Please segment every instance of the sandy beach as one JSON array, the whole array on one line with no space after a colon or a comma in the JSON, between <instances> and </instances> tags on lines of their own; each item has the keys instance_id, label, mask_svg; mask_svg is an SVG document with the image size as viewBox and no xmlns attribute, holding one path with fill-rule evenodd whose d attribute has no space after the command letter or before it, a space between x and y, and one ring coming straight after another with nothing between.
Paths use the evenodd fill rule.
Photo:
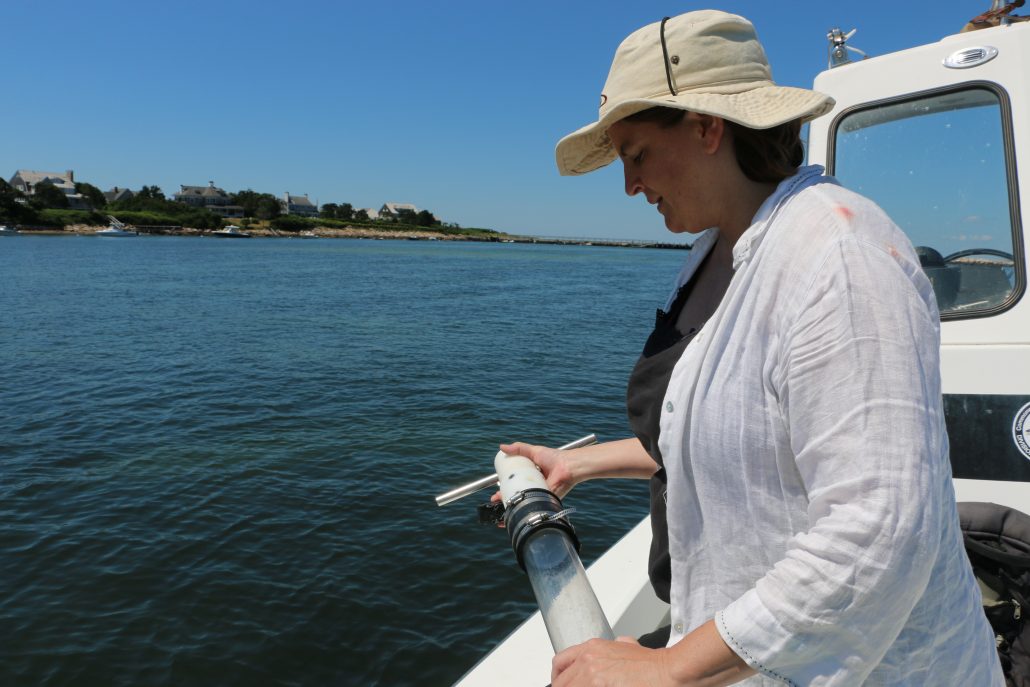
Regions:
<instances>
[{"instance_id":1,"label":"sandy beach","mask_svg":"<svg viewBox=\"0 0 1030 687\"><path fill-rule=\"evenodd\" d=\"M426 240L492 240L482 238L448 234L428 230L408 231L393 231L360 227L337 228L333 227L317 227L304 235L292 232L285 232L263 227L241 227L241 230L255 237L280 238L310 238L312 234L317 238L405 239ZM206 236L212 231L186 227L130 227L142 234L193 236ZM75 234L90 235L107 227L78 224L67 226L63 229L22 229L28 233Z\"/></svg>"},{"instance_id":2,"label":"sandy beach","mask_svg":"<svg viewBox=\"0 0 1030 687\"><path fill-rule=\"evenodd\" d=\"M689 249L689 244L649 241L609 239L589 239L525 236L501 234L484 236L445 233L428 230L390 230L349 226L344 228L330 227L317 227L305 233L284 232L265 227L249 227L240 229L256 238L307 239L314 238L394 240L423 240L518 243L537 243L541 244L676 249ZM77 224L67 226L63 229L20 227L22 233L61 235L73 234L89 236L107 227ZM130 227L142 234L202 237L211 235L211 231L185 227Z\"/></svg>"}]
</instances>

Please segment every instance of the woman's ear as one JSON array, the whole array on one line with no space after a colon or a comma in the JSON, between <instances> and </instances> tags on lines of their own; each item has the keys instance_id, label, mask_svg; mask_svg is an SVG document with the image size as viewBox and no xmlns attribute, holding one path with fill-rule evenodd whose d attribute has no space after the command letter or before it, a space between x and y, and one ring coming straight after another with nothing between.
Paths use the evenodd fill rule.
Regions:
<instances>
[{"instance_id":1,"label":"woman's ear","mask_svg":"<svg viewBox=\"0 0 1030 687\"><path fill-rule=\"evenodd\" d=\"M693 113L689 113L689 117L695 121L700 138L702 148L706 153L713 154L719 150L726 132L725 119L711 115Z\"/></svg>"}]
</instances>

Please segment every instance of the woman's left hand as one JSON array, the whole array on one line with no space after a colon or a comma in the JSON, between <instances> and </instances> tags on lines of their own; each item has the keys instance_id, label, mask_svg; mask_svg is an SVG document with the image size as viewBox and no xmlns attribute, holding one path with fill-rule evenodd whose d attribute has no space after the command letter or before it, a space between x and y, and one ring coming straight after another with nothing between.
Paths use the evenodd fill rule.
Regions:
<instances>
[{"instance_id":1,"label":"woman's left hand","mask_svg":"<svg viewBox=\"0 0 1030 687\"><path fill-rule=\"evenodd\" d=\"M567 649L556 655L553 660L551 676L553 687L592 687L611 686L625 687L635 685L675 685L666 667L666 650L644 648L630 637L621 637L616 641L595 639Z\"/></svg>"}]
</instances>

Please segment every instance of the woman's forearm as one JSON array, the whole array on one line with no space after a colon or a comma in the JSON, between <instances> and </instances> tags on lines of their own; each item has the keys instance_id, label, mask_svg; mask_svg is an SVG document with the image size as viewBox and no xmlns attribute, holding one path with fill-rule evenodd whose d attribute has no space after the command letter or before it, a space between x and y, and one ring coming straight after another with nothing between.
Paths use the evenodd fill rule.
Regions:
<instances>
[{"instance_id":1,"label":"woman's forearm","mask_svg":"<svg viewBox=\"0 0 1030 687\"><path fill-rule=\"evenodd\" d=\"M635 437L576 449L560 450L548 447L517 442L510 444L501 444L501 450L513 455L525 456L534 462L545 476L549 489L560 497L564 497L571 489L581 482L601 478L648 478L656 472L658 466ZM500 499L499 493L494 496L495 500Z\"/></svg>"},{"instance_id":2,"label":"woman's forearm","mask_svg":"<svg viewBox=\"0 0 1030 687\"><path fill-rule=\"evenodd\" d=\"M733 684L757 673L727 645L717 630L714 620L711 620L691 632L676 644L667 649L667 667L676 684L698 687L720 687Z\"/></svg>"},{"instance_id":3,"label":"woman's forearm","mask_svg":"<svg viewBox=\"0 0 1030 687\"><path fill-rule=\"evenodd\" d=\"M636 437L622 440L612 441L567 451L566 462L572 474L574 484L597 478L635 478L648 479L658 470L658 465Z\"/></svg>"},{"instance_id":4,"label":"woman's forearm","mask_svg":"<svg viewBox=\"0 0 1030 687\"><path fill-rule=\"evenodd\" d=\"M714 621L710 621L689 634L672 647L665 649L647 649L629 638L622 638L618 641L592 640L565 650L555 656L552 663L552 683L557 687L588 685L658 685L672 687L725 687L755 674L755 670L751 668L727 646L716 629Z\"/></svg>"}]
</instances>

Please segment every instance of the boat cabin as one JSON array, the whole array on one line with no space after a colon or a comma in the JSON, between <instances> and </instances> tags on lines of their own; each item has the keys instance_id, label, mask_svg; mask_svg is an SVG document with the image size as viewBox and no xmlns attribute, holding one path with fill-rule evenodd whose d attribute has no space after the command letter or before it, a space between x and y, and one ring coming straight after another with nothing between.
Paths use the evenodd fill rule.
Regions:
<instances>
[{"instance_id":1,"label":"boat cabin","mask_svg":"<svg viewBox=\"0 0 1030 687\"><path fill-rule=\"evenodd\" d=\"M830 68L817 77L813 87L836 98L834 110L810 124L808 156L847 186L875 200L911 238L935 290L942 321L942 383L958 501L990 501L1030 512L1030 299L1024 298L1027 287L1026 228L1030 223L1021 199L1030 197L1030 176L1020 177L1017 160L1030 161L1030 92L1025 75L1030 64L1030 22L1004 25L949 36L933 44Z\"/></svg>"}]
</instances>

